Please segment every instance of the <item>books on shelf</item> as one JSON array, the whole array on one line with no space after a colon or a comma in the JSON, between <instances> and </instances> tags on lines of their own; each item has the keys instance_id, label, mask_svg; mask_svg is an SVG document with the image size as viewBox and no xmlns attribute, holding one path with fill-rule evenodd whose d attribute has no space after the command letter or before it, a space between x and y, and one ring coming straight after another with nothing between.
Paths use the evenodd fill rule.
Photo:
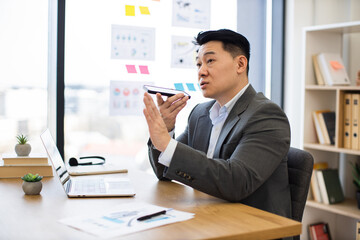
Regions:
<instances>
[{"instance_id":1,"label":"books on shelf","mask_svg":"<svg viewBox=\"0 0 360 240\"><path fill-rule=\"evenodd\" d=\"M316 172L316 176L320 190L322 202L326 204L331 204L338 203L344 201L344 196L342 188L340 182L338 171L338 169L323 169L319 170L313 170Z\"/></svg>"},{"instance_id":2,"label":"books on shelf","mask_svg":"<svg viewBox=\"0 0 360 240\"><path fill-rule=\"evenodd\" d=\"M335 143L335 129L336 125L335 121L336 117L335 112L328 110L319 110L313 112L313 118L317 135L320 144L325 144L334 145Z\"/></svg>"},{"instance_id":3,"label":"books on shelf","mask_svg":"<svg viewBox=\"0 0 360 240\"><path fill-rule=\"evenodd\" d=\"M334 111L330 111L328 112L324 112L320 114L320 122L325 124L324 134L326 137L326 144L329 144L334 145L335 143L335 138L336 116Z\"/></svg>"},{"instance_id":4,"label":"books on shelf","mask_svg":"<svg viewBox=\"0 0 360 240\"><path fill-rule=\"evenodd\" d=\"M348 149L356 150L360 150L360 142L359 138L360 132L360 92L345 92L343 95L343 101L342 99L343 107L343 116L339 116L343 123L341 127L343 131L342 138L343 145L339 147L342 147Z\"/></svg>"},{"instance_id":5,"label":"books on shelf","mask_svg":"<svg viewBox=\"0 0 360 240\"><path fill-rule=\"evenodd\" d=\"M28 173L37 174L46 177L53 176L53 171L52 167L48 162L48 158L43 155L31 155L28 157L18 156L14 154L2 154L2 160L0 160L0 178L18 178L23 176Z\"/></svg>"},{"instance_id":6,"label":"books on shelf","mask_svg":"<svg viewBox=\"0 0 360 240\"><path fill-rule=\"evenodd\" d=\"M319 223L310 224L309 227L309 234L310 240L331 240L330 230L329 227L328 223L322 222L317 222Z\"/></svg>"},{"instance_id":7,"label":"books on shelf","mask_svg":"<svg viewBox=\"0 0 360 240\"><path fill-rule=\"evenodd\" d=\"M328 163L326 162L317 162L319 163L314 163L312 176L311 179L310 185L312 194L315 201L320 203L323 202L321 196L320 188L318 183L316 174L316 170L325 169L329 168L328 167Z\"/></svg>"},{"instance_id":8,"label":"books on shelf","mask_svg":"<svg viewBox=\"0 0 360 240\"><path fill-rule=\"evenodd\" d=\"M359 108L360 94L353 93L352 95L351 93L351 133L350 131L351 138L351 149L357 150L358 148L359 150L359 142L358 138L359 130Z\"/></svg>"},{"instance_id":9,"label":"books on shelf","mask_svg":"<svg viewBox=\"0 0 360 240\"><path fill-rule=\"evenodd\" d=\"M348 76L347 71L345 67L341 56L337 53L329 53L323 52L316 55L318 66L325 84L326 85L334 86L335 85L350 85L350 80Z\"/></svg>"},{"instance_id":10,"label":"books on shelf","mask_svg":"<svg viewBox=\"0 0 360 240\"><path fill-rule=\"evenodd\" d=\"M351 106L351 93L345 93L343 103L344 101L343 110L343 147L349 149L351 149Z\"/></svg>"},{"instance_id":11,"label":"books on shelf","mask_svg":"<svg viewBox=\"0 0 360 240\"><path fill-rule=\"evenodd\" d=\"M317 85L325 85L325 83L321 72L319 66L317 58L318 54L316 54L312 56L314 70L315 76L316 81Z\"/></svg>"}]
</instances>

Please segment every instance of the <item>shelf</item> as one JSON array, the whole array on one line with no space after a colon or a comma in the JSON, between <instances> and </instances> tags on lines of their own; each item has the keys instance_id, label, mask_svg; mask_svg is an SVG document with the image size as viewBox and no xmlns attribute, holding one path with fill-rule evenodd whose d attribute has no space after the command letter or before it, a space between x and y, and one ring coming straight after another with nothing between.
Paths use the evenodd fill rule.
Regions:
<instances>
[{"instance_id":1,"label":"shelf","mask_svg":"<svg viewBox=\"0 0 360 240\"><path fill-rule=\"evenodd\" d=\"M357 219L360 219L360 209L357 208L357 203L355 199L346 199L344 202L335 204L327 205L328 204L319 203L313 200L307 200L306 205L306 206L311 207L318 209L324 210L328 212L330 212L349 217Z\"/></svg>"},{"instance_id":2,"label":"shelf","mask_svg":"<svg viewBox=\"0 0 360 240\"><path fill-rule=\"evenodd\" d=\"M307 90L339 90L348 90L350 91L355 90L359 90L360 92L360 86L331 86L315 85L308 85L304 88Z\"/></svg>"},{"instance_id":3,"label":"shelf","mask_svg":"<svg viewBox=\"0 0 360 240\"><path fill-rule=\"evenodd\" d=\"M344 153L354 155L360 155L360 151L358 150L347 149L343 148L339 148L332 145L327 145L315 143L304 143L304 148L316 150L326 151L338 153Z\"/></svg>"},{"instance_id":4,"label":"shelf","mask_svg":"<svg viewBox=\"0 0 360 240\"><path fill-rule=\"evenodd\" d=\"M306 27L304 30L308 32L319 32L323 31L328 32L333 32L345 34L348 33L355 33L360 32L360 21L354 21L356 22L351 22L339 23L324 25L318 26L314 26Z\"/></svg>"}]
</instances>

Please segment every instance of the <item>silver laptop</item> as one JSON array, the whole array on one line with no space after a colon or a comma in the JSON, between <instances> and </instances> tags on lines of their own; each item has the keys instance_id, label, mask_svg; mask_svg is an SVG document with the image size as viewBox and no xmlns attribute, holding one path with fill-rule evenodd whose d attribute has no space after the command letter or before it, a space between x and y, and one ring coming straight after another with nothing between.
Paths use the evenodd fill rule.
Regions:
<instances>
[{"instance_id":1,"label":"silver laptop","mask_svg":"<svg viewBox=\"0 0 360 240\"><path fill-rule=\"evenodd\" d=\"M89 176L74 177L70 177L63 160L53 139L48 128L42 135L41 133L41 139L45 148L47 152L58 177L68 197L90 197L133 196L136 194L128 178L123 177L119 178L110 177L103 177L98 175L89 177Z\"/></svg>"}]
</instances>

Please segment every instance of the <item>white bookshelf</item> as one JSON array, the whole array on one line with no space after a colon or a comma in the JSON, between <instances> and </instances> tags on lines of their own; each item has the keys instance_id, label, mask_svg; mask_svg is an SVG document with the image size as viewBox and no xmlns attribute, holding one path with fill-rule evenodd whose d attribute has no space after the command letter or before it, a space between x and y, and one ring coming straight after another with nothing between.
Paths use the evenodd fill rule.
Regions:
<instances>
[{"instance_id":1,"label":"white bookshelf","mask_svg":"<svg viewBox=\"0 0 360 240\"><path fill-rule=\"evenodd\" d=\"M342 117L343 109L342 104L344 93L349 92L360 92L360 87L355 85L356 78L352 80L348 63L351 58L352 51L349 48L348 40L352 34L360 34L360 21L343 23L320 26L315 26L304 28L303 33L303 51L302 87L303 85L302 106L303 115L302 124L302 130L303 148L314 156L315 162L327 161L330 167L339 168L339 172L343 188L347 185L352 185L352 176L345 170L344 166L348 158L355 158L360 156L360 150L344 149L342 140L343 130L343 121ZM317 85L313 68L312 56L321 52L328 52L339 53L343 58L352 83L351 86L321 86ZM335 111L336 115L335 145L323 145L318 143L317 137L312 115L313 111L327 109ZM355 198L355 193L345 193L347 200L342 203L332 205L328 205L316 202L308 199L306 207L316 209L324 212L324 216L331 214L352 218L355 220L360 219L360 211L357 206ZM343 235L337 226L331 226L335 224L330 222L330 229L337 231L334 237ZM320 221L327 221L327 219L322 219L322 216L304 216L305 219L316 219ZM304 226L312 222L303 222ZM305 211L306 213L311 215L311 211ZM302 236L302 239L307 239L307 236ZM347 231L345 227L343 231ZM360 49L360 42L358 45ZM339 159L346 159L340 161Z\"/></svg>"}]
</instances>

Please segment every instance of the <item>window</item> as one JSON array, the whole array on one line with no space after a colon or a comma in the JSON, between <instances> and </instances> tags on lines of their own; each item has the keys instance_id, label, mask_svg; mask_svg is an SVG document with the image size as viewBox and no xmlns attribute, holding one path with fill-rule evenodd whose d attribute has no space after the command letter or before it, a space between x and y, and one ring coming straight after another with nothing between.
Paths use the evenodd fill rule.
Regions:
<instances>
[{"instance_id":1,"label":"window","mask_svg":"<svg viewBox=\"0 0 360 240\"><path fill-rule=\"evenodd\" d=\"M48 1L8 0L1 0L0 5L0 84L0 152L14 152L14 147L17 142L15 137L18 133L27 135L32 146L32 152L40 153L44 152L39 136L47 126L47 58L48 54L47 50L48 42Z\"/></svg>"}]
</instances>

